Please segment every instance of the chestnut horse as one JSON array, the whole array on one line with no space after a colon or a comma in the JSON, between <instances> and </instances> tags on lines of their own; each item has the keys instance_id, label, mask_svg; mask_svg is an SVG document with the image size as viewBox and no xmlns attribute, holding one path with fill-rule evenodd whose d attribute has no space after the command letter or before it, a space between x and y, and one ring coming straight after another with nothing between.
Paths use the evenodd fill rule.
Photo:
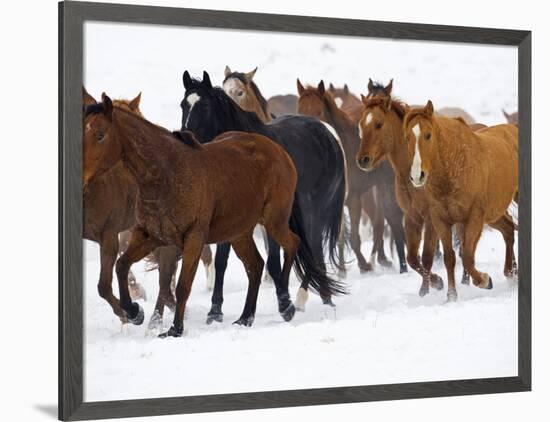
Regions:
<instances>
[{"instance_id":1,"label":"chestnut horse","mask_svg":"<svg viewBox=\"0 0 550 422\"><path fill-rule=\"evenodd\" d=\"M403 213L396 201L394 187L394 176L390 166L386 163L374 172L369 174L364 172L357 166L356 159L360 141L357 128L346 113L337 106L331 93L325 89L323 80L318 84L317 88L309 86L305 88L298 78L297 85L299 96L299 113L316 117L333 127L340 139L346 158L346 170L348 182L348 192L346 200L350 218L350 245L357 258L359 269L366 272L370 269L361 251L361 242L359 234L361 211L361 197L375 187L384 211L384 215L392 230L395 240L400 263L400 273L407 271L404 248ZM375 233L375 247L383 235L383 224L381 233Z\"/></svg>"},{"instance_id":2,"label":"chestnut horse","mask_svg":"<svg viewBox=\"0 0 550 422\"><path fill-rule=\"evenodd\" d=\"M361 100L357 96L350 92L347 83L341 88L336 88L331 82L329 86L329 91L333 96L339 108L341 108L344 112L348 113L355 107L361 104Z\"/></svg>"},{"instance_id":3,"label":"chestnut horse","mask_svg":"<svg viewBox=\"0 0 550 422\"><path fill-rule=\"evenodd\" d=\"M130 266L161 245L173 245L181 251L183 262L176 289L177 306L172 327L161 337L182 335L184 314L197 266L204 244L229 242L245 267L249 283L245 307L236 324L249 326L253 323L259 286L264 263L254 243L253 231L256 224L263 224L268 234L284 249L282 281L286 286L294 259L299 274L306 272L318 273L318 268L312 258L311 250L303 235L303 225L294 199L297 177L294 164L284 149L264 136L242 132L228 132L206 145L199 144L191 132L172 133L120 108L114 107L109 97L103 94L101 104L90 106L86 109L84 124L84 182L86 186L95 175L100 174L121 163L126 167L138 186L136 206L136 224L133 228L130 244L115 265L120 289L120 303L130 322L140 325L144 318L142 307L131 301L128 290L128 274Z\"/></svg>"},{"instance_id":4,"label":"chestnut horse","mask_svg":"<svg viewBox=\"0 0 550 422\"><path fill-rule=\"evenodd\" d=\"M113 270L117 256L126 250L130 240L129 231L135 224L135 204L137 192L137 185L126 169L120 163L107 171L90 180L83 194L83 238L97 242L100 246L100 258L101 268L98 289L100 296L110 304L114 312L123 321L127 320L120 306L119 300L112 294L112 284ZM171 288L172 279L176 269L179 256L177 249L173 247L160 247L155 250L150 259L157 267L159 274L159 291L154 311L149 327L154 328L161 323L165 305L171 309L175 309L175 301ZM121 99L113 100L113 105L143 117L139 108L141 93L130 101ZM205 249L201 257L208 274L213 274L212 258L209 249ZM130 275L134 280L129 286L132 298L136 299L144 296L143 288L135 283L135 276ZM98 104L96 100L83 88L83 103L85 107Z\"/></svg>"},{"instance_id":5,"label":"chestnut horse","mask_svg":"<svg viewBox=\"0 0 550 422\"><path fill-rule=\"evenodd\" d=\"M248 111L255 112L264 123L268 123L273 120L271 115L268 111L267 101L263 96L253 80L253 78L258 68L257 67L253 70L247 73L237 72L233 72L227 65L224 74L225 78L222 85L224 90L243 110Z\"/></svg>"},{"instance_id":6,"label":"chestnut horse","mask_svg":"<svg viewBox=\"0 0 550 422\"><path fill-rule=\"evenodd\" d=\"M414 188L411 182L409 173L411 164L406 146L403 141L403 120L408 108L404 103L393 99L389 96L382 94L378 96L369 95L362 98L363 104L363 112L359 124L359 132L361 136L361 141L356 160L360 168L367 172L371 172L387 159L393 168L395 176L395 191L398 202L405 215L405 233L407 248L407 262L422 278L422 284L419 291L420 296L426 295L429 291L430 285L440 290L444 287L441 277L431 271L438 238L431 221L428 201L424 190ZM424 238L422 257L421 262L418 255L423 232Z\"/></svg>"},{"instance_id":7,"label":"chestnut horse","mask_svg":"<svg viewBox=\"0 0 550 422\"><path fill-rule=\"evenodd\" d=\"M454 275L455 257L452 242L452 225L457 224L462 225L461 236L463 265L477 287L492 289L492 278L487 274L479 271L475 266L475 251L485 223L500 230L506 243L505 276L510 277L517 275L513 246L515 225L506 211L518 194L518 128L513 125L498 125L474 132L463 120L435 116L432 102L428 101L427 106L409 111L404 120L404 128L411 165L410 175L412 184L417 188L425 188L433 224L442 242L444 250L444 260L448 277L448 298L451 302L457 298Z\"/></svg>"},{"instance_id":8,"label":"chestnut horse","mask_svg":"<svg viewBox=\"0 0 550 422\"><path fill-rule=\"evenodd\" d=\"M509 124L513 124L517 126L519 124L518 113L517 111L509 114L503 109L502 111L504 116Z\"/></svg>"}]
</instances>

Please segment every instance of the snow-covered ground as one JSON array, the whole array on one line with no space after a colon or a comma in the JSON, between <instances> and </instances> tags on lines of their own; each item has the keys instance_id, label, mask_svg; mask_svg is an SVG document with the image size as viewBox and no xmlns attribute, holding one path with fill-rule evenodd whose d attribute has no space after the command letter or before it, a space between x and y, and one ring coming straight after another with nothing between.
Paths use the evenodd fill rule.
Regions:
<instances>
[{"instance_id":1,"label":"snow-covered ground","mask_svg":"<svg viewBox=\"0 0 550 422\"><path fill-rule=\"evenodd\" d=\"M240 314L245 299L246 279L242 265L232 253L225 281L224 324L205 325L205 318L211 302L202 265L199 269L188 304L184 338L161 340L144 326L123 326L96 292L100 258L96 244L85 241L85 362L85 400L90 401L191 395L506 376L517 375L517 284L503 278L504 244L499 233L487 229L481 239L477 255L478 266L492 275L495 289L489 291L458 285L459 302L447 305L445 292L433 292L424 299L417 296L420 280L413 271L403 275L377 267L374 273L361 276L353 262L346 281L351 294L335 299L335 311L322 305L318 296L311 295L305 313L297 313L292 322L284 323L278 314L273 285L262 284L255 324L251 329L231 325ZM255 79L265 96L295 92L296 76L306 83L317 83L321 78L339 85L347 82L353 92L365 92L369 77L385 82L394 77L394 92L409 103L421 104L432 98L436 107L460 106L484 124L503 123L501 108L514 112L517 108L517 52L516 48L350 38L193 29L153 26L87 23L85 30L85 86L97 98L103 90L113 97L132 97L142 90L142 111L149 120L170 128L179 128L181 117L179 106L184 91L180 77L185 69L198 76L207 69L214 83L221 84L225 65L245 72L259 65ZM149 318L158 289L156 272L145 273L143 263L136 264L133 271L146 288L150 300L142 304ZM443 263L437 262L434 269L446 279ZM364 233L363 252L370 251L369 237ZM298 284L293 274L291 283L293 293ZM165 315L165 328L169 326L172 314Z\"/></svg>"}]
</instances>

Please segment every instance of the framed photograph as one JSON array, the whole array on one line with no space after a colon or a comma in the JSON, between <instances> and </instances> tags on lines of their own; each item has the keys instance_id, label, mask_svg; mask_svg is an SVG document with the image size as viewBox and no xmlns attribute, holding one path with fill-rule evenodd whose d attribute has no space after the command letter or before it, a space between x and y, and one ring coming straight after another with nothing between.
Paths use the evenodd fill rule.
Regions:
<instances>
[{"instance_id":1,"label":"framed photograph","mask_svg":"<svg viewBox=\"0 0 550 422\"><path fill-rule=\"evenodd\" d=\"M79 420L526 391L531 390L531 33L527 31L78 2L60 2L59 17L59 419Z\"/></svg>"}]
</instances>

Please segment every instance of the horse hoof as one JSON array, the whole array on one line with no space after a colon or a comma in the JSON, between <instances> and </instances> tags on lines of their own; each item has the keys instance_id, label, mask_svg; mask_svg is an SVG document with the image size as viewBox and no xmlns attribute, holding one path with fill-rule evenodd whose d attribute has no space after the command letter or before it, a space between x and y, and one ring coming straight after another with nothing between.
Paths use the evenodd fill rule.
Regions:
<instances>
[{"instance_id":1,"label":"horse hoof","mask_svg":"<svg viewBox=\"0 0 550 422\"><path fill-rule=\"evenodd\" d=\"M286 309L280 313L282 317L285 322L288 322L292 320L295 314L296 310L295 306L294 306L291 302Z\"/></svg>"},{"instance_id":2,"label":"horse hoof","mask_svg":"<svg viewBox=\"0 0 550 422\"><path fill-rule=\"evenodd\" d=\"M141 325L144 321L144 313L143 309L139 304L135 303L133 303L131 307L135 309L137 306L137 311L135 311L135 315L133 317L127 312L125 312L127 317L128 322L133 324L136 325Z\"/></svg>"},{"instance_id":3,"label":"horse hoof","mask_svg":"<svg viewBox=\"0 0 550 422\"><path fill-rule=\"evenodd\" d=\"M378 259L378 264L379 264L383 267L387 268L391 268L393 265L392 261L390 261L385 258L381 259Z\"/></svg>"},{"instance_id":4,"label":"horse hoof","mask_svg":"<svg viewBox=\"0 0 550 422\"><path fill-rule=\"evenodd\" d=\"M400 274L407 273L408 271L408 269L406 265L402 265L401 267L400 265Z\"/></svg>"},{"instance_id":5,"label":"horse hoof","mask_svg":"<svg viewBox=\"0 0 550 422\"><path fill-rule=\"evenodd\" d=\"M465 272L464 273L462 277L461 283L464 285L470 285L470 277L469 273Z\"/></svg>"},{"instance_id":6,"label":"horse hoof","mask_svg":"<svg viewBox=\"0 0 550 422\"><path fill-rule=\"evenodd\" d=\"M429 288L430 287L422 285L418 293L420 297L422 297L426 296L429 292Z\"/></svg>"},{"instance_id":7,"label":"horse hoof","mask_svg":"<svg viewBox=\"0 0 550 422\"><path fill-rule=\"evenodd\" d=\"M222 323L223 321L223 313L212 313L210 312L207 316L207 317L206 321L207 325L211 325L214 322Z\"/></svg>"},{"instance_id":8,"label":"horse hoof","mask_svg":"<svg viewBox=\"0 0 550 422\"><path fill-rule=\"evenodd\" d=\"M449 303L458 301L457 300L457 292L455 291L449 291L447 295L447 302Z\"/></svg>"},{"instance_id":9,"label":"horse hoof","mask_svg":"<svg viewBox=\"0 0 550 422\"><path fill-rule=\"evenodd\" d=\"M430 277L430 285L437 290L442 290L444 287L444 283L442 278L436 274L434 274L432 273Z\"/></svg>"},{"instance_id":10,"label":"horse hoof","mask_svg":"<svg viewBox=\"0 0 550 422\"><path fill-rule=\"evenodd\" d=\"M244 317L242 316L237 320L232 324L234 324L249 327L251 327L253 324L254 320L254 316Z\"/></svg>"},{"instance_id":11,"label":"horse hoof","mask_svg":"<svg viewBox=\"0 0 550 422\"><path fill-rule=\"evenodd\" d=\"M149 321L148 328L150 330L155 330L161 327L162 325L163 319L158 310L155 310Z\"/></svg>"},{"instance_id":12,"label":"horse hoof","mask_svg":"<svg viewBox=\"0 0 550 422\"><path fill-rule=\"evenodd\" d=\"M181 337L183 333L183 325L179 327L172 326L167 332L163 333L158 336L159 338L176 337Z\"/></svg>"},{"instance_id":13,"label":"horse hoof","mask_svg":"<svg viewBox=\"0 0 550 422\"><path fill-rule=\"evenodd\" d=\"M370 272L372 272L374 269L371 263L366 263L364 264L359 265L360 273L363 274Z\"/></svg>"},{"instance_id":14,"label":"horse hoof","mask_svg":"<svg viewBox=\"0 0 550 422\"><path fill-rule=\"evenodd\" d=\"M489 290L493 288L492 278L490 276L487 283L487 286L485 288Z\"/></svg>"}]
</instances>

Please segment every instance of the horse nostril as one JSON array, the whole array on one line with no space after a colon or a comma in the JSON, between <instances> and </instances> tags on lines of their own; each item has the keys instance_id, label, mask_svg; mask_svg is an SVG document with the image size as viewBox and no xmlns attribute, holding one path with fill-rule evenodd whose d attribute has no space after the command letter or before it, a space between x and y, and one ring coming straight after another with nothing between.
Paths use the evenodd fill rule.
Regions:
<instances>
[{"instance_id":1,"label":"horse nostril","mask_svg":"<svg viewBox=\"0 0 550 422\"><path fill-rule=\"evenodd\" d=\"M424 171L421 171L420 176L420 181L422 181L424 179L425 175Z\"/></svg>"},{"instance_id":2,"label":"horse nostril","mask_svg":"<svg viewBox=\"0 0 550 422\"><path fill-rule=\"evenodd\" d=\"M360 160L359 162L361 167L367 167L370 160L369 156L363 156Z\"/></svg>"}]
</instances>

